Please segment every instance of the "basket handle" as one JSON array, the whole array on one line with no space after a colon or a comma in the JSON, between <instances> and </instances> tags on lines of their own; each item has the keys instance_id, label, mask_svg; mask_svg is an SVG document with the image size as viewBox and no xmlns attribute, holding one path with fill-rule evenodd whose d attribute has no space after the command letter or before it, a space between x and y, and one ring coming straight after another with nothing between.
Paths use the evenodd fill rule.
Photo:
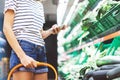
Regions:
<instances>
[{"instance_id":1,"label":"basket handle","mask_svg":"<svg viewBox=\"0 0 120 80\"><path fill-rule=\"evenodd\" d=\"M56 69L50 64L42 62L37 62L37 65L40 66L47 66L53 70L55 74L55 80L59 79L58 78L58 75ZM21 64L19 64L16 66L9 72L7 80L11 80L10 79L14 71L18 68L24 66Z\"/></svg>"}]
</instances>

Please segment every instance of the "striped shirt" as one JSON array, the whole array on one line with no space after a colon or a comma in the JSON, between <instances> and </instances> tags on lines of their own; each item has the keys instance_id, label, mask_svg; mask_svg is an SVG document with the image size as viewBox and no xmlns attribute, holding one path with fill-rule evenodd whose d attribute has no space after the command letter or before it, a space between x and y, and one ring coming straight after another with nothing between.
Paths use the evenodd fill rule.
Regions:
<instances>
[{"instance_id":1,"label":"striped shirt","mask_svg":"<svg viewBox=\"0 0 120 80\"><path fill-rule=\"evenodd\" d=\"M7 9L12 9L15 13L13 28L12 28L17 39L18 40L25 40L33 43L39 45L43 46L45 43L40 32L41 29L42 31L43 27L44 22L45 24L44 13L43 6L41 2L38 2L34 0L5 0L5 11L9 10Z\"/></svg>"}]
</instances>

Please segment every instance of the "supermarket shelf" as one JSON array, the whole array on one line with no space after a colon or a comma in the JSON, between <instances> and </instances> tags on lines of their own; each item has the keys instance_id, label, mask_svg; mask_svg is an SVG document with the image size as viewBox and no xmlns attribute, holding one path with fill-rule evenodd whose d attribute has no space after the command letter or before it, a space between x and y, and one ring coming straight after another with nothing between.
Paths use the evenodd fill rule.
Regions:
<instances>
[{"instance_id":1,"label":"supermarket shelf","mask_svg":"<svg viewBox=\"0 0 120 80\"><path fill-rule=\"evenodd\" d=\"M85 10L81 13L79 10L79 8L80 4L78 4L76 9L74 15L71 16L71 20L69 20L69 23L66 23L71 26L71 28L64 36L65 38L69 36L66 34L72 34L70 35L74 34L71 32L73 32L73 28L79 27L77 25L82 24L82 22L81 21L85 19L89 16L91 16L89 15L96 12L96 11L99 7L100 6L104 3L105 3L105 0L96 0L96 1L93 5L92 4L90 8L90 6L86 6ZM88 3L88 5L89 5L89 4ZM81 14L81 15L80 16L80 14ZM83 16L83 14L84 14L84 15ZM79 16L78 17L78 15L79 15ZM79 20L78 21L78 19L79 19ZM76 31L75 30L75 32L76 32Z\"/></svg>"},{"instance_id":2,"label":"supermarket shelf","mask_svg":"<svg viewBox=\"0 0 120 80\"><path fill-rule=\"evenodd\" d=\"M119 4L117 5L110 10L110 11L105 14L103 18L99 19L100 20L91 25L89 29L87 30L91 33L89 34L84 38L82 40L87 43L87 42L91 42L91 40L95 40L96 39L107 35L115 32L118 30L119 30L120 27L119 14L120 16L119 11L116 16L112 16L112 14L116 12L116 10L118 10L120 6ZM69 42L72 42L72 43L70 43L71 46L68 45L65 45L65 49L67 51L66 49L69 48L71 50L72 48L73 50L73 48L78 46L76 43L74 47L73 45L71 44L74 43L69 39L67 38L70 38L70 36L78 36L73 34L76 34L77 31L79 35L79 32L81 32L80 26L77 26L73 28L71 32L71 33L68 34L67 32L68 36L65 38L69 40L71 41ZM102 1L101 4L103 3ZM66 47L67 46L67 48ZM71 47L71 49L70 48Z\"/></svg>"},{"instance_id":3,"label":"supermarket shelf","mask_svg":"<svg viewBox=\"0 0 120 80\"><path fill-rule=\"evenodd\" d=\"M65 32L61 32L58 39L58 54L59 52L58 61L58 71L61 76L64 77L65 80L67 79L80 80L82 79L86 72L96 69L99 66L96 66L96 60L105 56L116 54L114 55L119 55L119 41L118 37L120 36L120 5L118 1L117 3L119 4L111 5L110 8L105 10L105 13L100 12L98 11L102 9L102 7L107 6L110 4L114 4L110 2L114 1L112 0L83 0L91 2L89 4L89 7L84 8L83 6L81 11L80 9L79 3L75 10L73 14L69 17L68 21L69 27ZM93 69L87 69L86 68L89 66ZM85 68L86 69L86 70L84 73L82 73ZM97 17L100 15L97 13L101 13L100 17ZM88 3L86 2L85 6L86 5L88 5ZM94 1L95 1L97 2L95 3ZM71 66L71 67L68 66L72 65ZM114 45L114 49L113 47ZM82 4L84 5L83 3ZM74 75L75 74L77 75Z\"/></svg>"},{"instance_id":4,"label":"supermarket shelf","mask_svg":"<svg viewBox=\"0 0 120 80\"><path fill-rule=\"evenodd\" d=\"M103 37L105 36L113 33L120 30L120 24L117 25L101 33L97 35L90 39L93 40L94 40L98 38ZM89 40L85 42L90 42L90 40Z\"/></svg>"},{"instance_id":5,"label":"supermarket shelf","mask_svg":"<svg viewBox=\"0 0 120 80\"><path fill-rule=\"evenodd\" d=\"M113 38L117 36L120 36L120 30L118 31L103 37L97 39L93 41L79 46L70 50L65 52L65 54L71 53L71 52L79 50L88 46L96 44L96 43L105 41Z\"/></svg>"}]
</instances>

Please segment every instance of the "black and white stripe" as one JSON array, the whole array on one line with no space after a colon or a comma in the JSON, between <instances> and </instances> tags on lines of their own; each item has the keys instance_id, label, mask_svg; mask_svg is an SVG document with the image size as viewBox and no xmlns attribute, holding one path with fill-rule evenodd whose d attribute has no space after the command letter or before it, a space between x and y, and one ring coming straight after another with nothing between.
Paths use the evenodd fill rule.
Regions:
<instances>
[{"instance_id":1,"label":"black and white stripe","mask_svg":"<svg viewBox=\"0 0 120 80\"><path fill-rule=\"evenodd\" d=\"M44 12L42 3L32 0L6 0L5 3L5 11L9 9L12 9L15 13L13 28L14 33L15 33L17 39L20 40L24 40L34 43L38 45L43 45L45 44L43 39L42 38L40 31L41 29L42 31L43 25L45 22L44 16Z\"/></svg>"}]
</instances>

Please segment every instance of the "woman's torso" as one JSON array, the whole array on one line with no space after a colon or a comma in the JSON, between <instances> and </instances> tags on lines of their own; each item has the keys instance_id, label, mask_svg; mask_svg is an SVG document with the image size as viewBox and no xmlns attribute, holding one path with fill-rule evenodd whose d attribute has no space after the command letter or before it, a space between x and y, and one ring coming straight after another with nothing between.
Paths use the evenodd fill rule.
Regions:
<instances>
[{"instance_id":1,"label":"woman's torso","mask_svg":"<svg viewBox=\"0 0 120 80\"><path fill-rule=\"evenodd\" d=\"M44 41L40 32L40 30L42 30L44 22L45 24L44 14L43 7L42 3L32 0L16 0L16 9L14 21L13 28L13 30L18 41L19 40L25 40L33 43L39 45L44 45Z\"/></svg>"}]
</instances>

